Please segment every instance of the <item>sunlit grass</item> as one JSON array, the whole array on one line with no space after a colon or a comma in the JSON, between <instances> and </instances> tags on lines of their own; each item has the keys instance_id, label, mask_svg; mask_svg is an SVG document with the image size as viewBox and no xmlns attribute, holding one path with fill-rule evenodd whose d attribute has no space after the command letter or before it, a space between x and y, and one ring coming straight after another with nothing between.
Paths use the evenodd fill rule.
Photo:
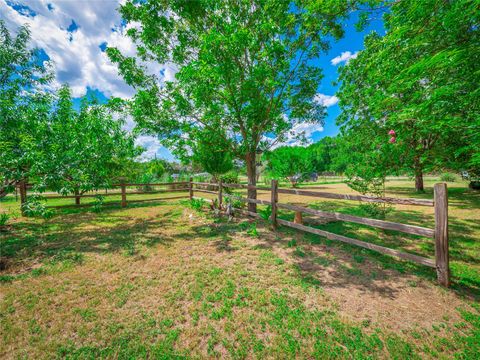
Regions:
<instances>
[{"instance_id":1,"label":"sunlit grass","mask_svg":"<svg viewBox=\"0 0 480 360\"><path fill-rule=\"evenodd\" d=\"M0 298L1 358L191 358L419 358L457 357L473 359L479 350L480 310L468 296L478 290L478 228L474 221L478 215L478 196L460 188L451 192L451 211L452 267L457 295L451 290L442 290L435 285L435 274L433 270L312 235L284 229L274 233L263 221L251 222L241 219L231 222L188 208L187 203L172 201L130 204L127 208L106 205L98 214L87 207L57 209L54 217L47 220L17 217L0 236L2 261L6 268L1 271ZM430 240L336 222L320 225L329 231L425 255L433 255ZM432 311L430 324L402 323L390 307L380 308L386 301L381 291L393 291L397 282L405 288L406 296L433 304L441 301L445 308L440 312L425 308L425 313ZM341 306L337 300L349 294L371 294L362 301L375 302L371 307L391 315L377 320L361 315L359 311ZM402 207L388 214L390 220L431 226L432 218L427 209ZM317 208L362 215L357 203L311 200ZM13 212L19 205L8 197L0 206ZM401 295L394 291L389 295L388 304L395 304ZM396 185L399 195L415 196L401 185ZM416 311L407 309L401 310L415 317ZM283 217L291 219L292 213L281 213ZM334 191L347 191L340 184Z\"/></svg>"}]
</instances>

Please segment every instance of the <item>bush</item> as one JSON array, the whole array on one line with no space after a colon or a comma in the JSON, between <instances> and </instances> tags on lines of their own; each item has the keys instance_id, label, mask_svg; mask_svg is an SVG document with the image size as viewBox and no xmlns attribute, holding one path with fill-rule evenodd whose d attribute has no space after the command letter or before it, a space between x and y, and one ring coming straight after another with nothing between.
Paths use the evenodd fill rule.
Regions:
<instances>
[{"instance_id":1,"label":"bush","mask_svg":"<svg viewBox=\"0 0 480 360\"><path fill-rule=\"evenodd\" d=\"M0 216L0 227L6 226L7 223L10 219L10 215L7 213L1 213Z\"/></svg>"},{"instance_id":2,"label":"bush","mask_svg":"<svg viewBox=\"0 0 480 360\"><path fill-rule=\"evenodd\" d=\"M41 217L45 219L51 218L54 214L52 210L47 208L41 201L42 197L37 195L33 195L28 198L26 202L22 206L22 212L25 216L30 217Z\"/></svg>"},{"instance_id":3,"label":"bush","mask_svg":"<svg viewBox=\"0 0 480 360\"><path fill-rule=\"evenodd\" d=\"M440 180L446 182L455 182L456 178L455 174L451 173L444 173L440 175Z\"/></svg>"},{"instance_id":4,"label":"bush","mask_svg":"<svg viewBox=\"0 0 480 360\"><path fill-rule=\"evenodd\" d=\"M259 209L258 212L261 218L266 221L270 221L270 217L272 214L272 207L273 206L269 205L267 207L263 209Z\"/></svg>"},{"instance_id":5,"label":"bush","mask_svg":"<svg viewBox=\"0 0 480 360\"><path fill-rule=\"evenodd\" d=\"M220 178L223 184L238 184L239 182L239 180L238 173L231 171L233 172L229 172L220 176ZM223 189L224 193L229 195L233 194L233 189L224 187ZM217 188L213 189L216 190L216 189Z\"/></svg>"},{"instance_id":6,"label":"bush","mask_svg":"<svg viewBox=\"0 0 480 360\"><path fill-rule=\"evenodd\" d=\"M101 211L103 206L104 200L104 196L100 195L96 195L95 197L95 201L92 207L92 211L97 213Z\"/></svg>"},{"instance_id":7,"label":"bush","mask_svg":"<svg viewBox=\"0 0 480 360\"><path fill-rule=\"evenodd\" d=\"M239 180L239 178L238 173L231 171L233 172L229 172L220 176L221 181L226 184L238 184Z\"/></svg>"},{"instance_id":8,"label":"bush","mask_svg":"<svg viewBox=\"0 0 480 360\"><path fill-rule=\"evenodd\" d=\"M191 199L190 204L191 208L197 211L201 211L203 207L204 207L206 203L205 200L201 199Z\"/></svg>"}]
</instances>

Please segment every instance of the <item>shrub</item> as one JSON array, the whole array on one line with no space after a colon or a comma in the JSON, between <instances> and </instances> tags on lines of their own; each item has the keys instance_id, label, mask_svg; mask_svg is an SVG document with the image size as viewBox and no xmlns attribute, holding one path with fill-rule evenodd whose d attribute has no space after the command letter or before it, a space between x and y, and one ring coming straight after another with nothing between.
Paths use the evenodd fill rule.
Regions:
<instances>
[{"instance_id":1,"label":"shrub","mask_svg":"<svg viewBox=\"0 0 480 360\"><path fill-rule=\"evenodd\" d=\"M227 204L231 204L233 208L242 209L245 207L246 207L246 203L238 199L230 197L226 197L225 201L226 201Z\"/></svg>"},{"instance_id":2,"label":"shrub","mask_svg":"<svg viewBox=\"0 0 480 360\"><path fill-rule=\"evenodd\" d=\"M93 205L92 210L93 212L97 212L97 213L101 211L103 206L104 198L105 197L101 195L97 195L96 197L95 195L95 201Z\"/></svg>"},{"instance_id":3,"label":"shrub","mask_svg":"<svg viewBox=\"0 0 480 360\"><path fill-rule=\"evenodd\" d=\"M259 234L257 230L257 224L258 223L255 222L251 223L247 231L248 236L257 237L259 236Z\"/></svg>"},{"instance_id":4,"label":"shrub","mask_svg":"<svg viewBox=\"0 0 480 360\"><path fill-rule=\"evenodd\" d=\"M441 173L440 179L441 181L450 182L455 182L456 178L455 174L451 173L443 173L442 175Z\"/></svg>"},{"instance_id":5,"label":"shrub","mask_svg":"<svg viewBox=\"0 0 480 360\"><path fill-rule=\"evenodd\" d=\"M203 207L204 207L206 203L205 200L201 199L191 199L190 204L191 208L197 211L201 211Z\"/></svg>"},{"instance_id":6,"label":"shrub","mask_svg":"<svg viewBox=\"0 0 480 360\"><path fill-rule=\"evenodd\" d=\"M272 209L271 205L268 205L267 207L263 209L259 209L258 212L261 218L266 221L270 221L270 217L272 214Z\"/></svg>"},{"instance_id":7,"label":"shrub","mask_svg":"<svg viewBox=\"0 0 480 360\"><path fill-rule=\"evenodd\" d=\"M10 215L7 213L1 213L0 216L0 227L6 226L7 223L10 219Z\"/></svg>"},{"instance_id":8,"label":"shrub","mask_svg":"<svg viewBox=\"0 0 480 360\"><path fill-rule=\"evenodd\" d=\"M22 212L25 216L30 217L41 217L45 219L51 218L54 214L52 210L47 208L45 204L41 203L42 197L38 195L31 195L27 200L22 206Z\"/></svg>"},{"instance_id":9,"label":"shrub","mask_svg":"<svg viewBox=\"0 0 480 360\"><path fill-rule=\"evenodd\" d=\"M231 171L227 173L220 176L220 178L223 184L238 184L239 182L239 180L238 173ZM224 187L223 190L226 194L230 194L230 196L233 192L233 189L231 188Z\"/></svg>"},{"instance_id":10,"label":"shrub","mask_svg":"<svg viewBox=\"0 0 480 360\"><path fill-rule=\"evenodd\" d=\"M230 172L229 172L220 176L220 180L221 179L223 183L228 184L236 184L239 182L239 178L238 173L232 171Z\"/></svg>"}]
</instances>

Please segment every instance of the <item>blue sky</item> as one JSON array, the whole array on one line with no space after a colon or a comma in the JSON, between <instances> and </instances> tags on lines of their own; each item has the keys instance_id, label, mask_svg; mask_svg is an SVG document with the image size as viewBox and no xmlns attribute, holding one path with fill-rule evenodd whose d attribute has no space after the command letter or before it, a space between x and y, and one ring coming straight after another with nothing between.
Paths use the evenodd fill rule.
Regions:
<instances>
[{"instance_id":1,"label":"blue sky","mask_svg":"<svg viewBox=\"0 0 480 360\"><path fill-rule=\"evenodd\" d=\"M135 93L119 76L116 66L110 63L104 52L107 45L118 47L124 54L133 55L136 49L127 37L123 36L122 19L116 10L121 0L91 0L87 1L55 0L0 0L0 19L4 20L11 31L23 24L29 24L32 34L32 45L41 49L43 60L51 60L56 77L52 87L55 88L67 82L72 88L77 104L80 97L88 93L96 96L101 100L105 100L112 96L127 98ZM318 88L318 100L327 106L328 115L323 128L316 126L302 127L309 139L314 142L325 136L332 136L338 134L338 128L334 122L340 111L335 94L336 88L332 83L337 79L339 67L363 48L363 39L365 35L374 30L383 34L384 30L380 19L372 20L369 26L362 32L357 32L354 27L356 20L355 16L345 24L346 33L344 38L337 42L332 42L330 50L318 59L317 64L323 69L324 78ZM173 159L168 150L161 146L156 138L149 136L142 136L137 139L137 143L147 148L143 158L161 157ZM148 66L152 72L164 74L166 79L172 79L175 71L173 67L168 65L152 64ZM134 126L133 120L126 124L128 130Z\"/></svg>"}]
</instances>

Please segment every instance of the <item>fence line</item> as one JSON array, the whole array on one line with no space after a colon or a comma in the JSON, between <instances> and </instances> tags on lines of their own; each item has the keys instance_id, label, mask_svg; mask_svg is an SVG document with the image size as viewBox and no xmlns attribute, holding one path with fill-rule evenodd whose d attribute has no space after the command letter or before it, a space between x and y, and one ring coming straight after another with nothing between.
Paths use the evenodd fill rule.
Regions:
<instances>
[{"instance_id":1,"label":"fence line","mask_svg":"<svg viewBox=\"0 0 480 360\"><path fill-rule=\"evenodd\" d=\"M267 205L271 206L272 212L270 219L274 228L280 225L319 235L331 240L335 240L414 262L429 267L436 268L438 282L446 288L450 285L448 233L448 204L447 187L445 183L434 184L434 200L405 198L375 197L360 195L350 195L294 189L278 189L278 180L272 180L270 188L242 184L200 183L190 182L190 198L194 198L193 191L214 194L218 193L220 205L222 196L248 203ZM307 213L315 217L356 223L373 227L401 232L435 239L435 259L420 256L336 234L294 222L278 219L278 208L294 211L298 214ZM412 225L374 219L333 212L323 211L295 205L278 203L278 193L283 194L293 194L303 196L369 202L399 204L403 205L432 206L435 212L435 228L433 229ZM271 192L271 201L256 199L229 194L222 195L223 188L266 190ZM218 188L219 192L194 188L193 185L206 185ZM259 214L247 210L235 208L239 212L259 219Z\"/></svg>"},{"instance_id":2,"label":"fence line","mask_svg":"<svg viewBox=\"0 0 480 360\"><path fill-rule=\"evenodd\" d=\"M195 199L194 192L218 195L218 203L221 208L224 197L244 202L271 206L272 211L270 219L275 230L280 225L323 236L328 239L335 240L365 248L384 254L391 255L423 265L436 268L438 281L442 285L448 287L450 283L448 230L448 198L447 187L445 183L438 183L434 185L434 200L403 198L392 198L386 197L378 198L360 195L347 195L332 193L292 189L278 189L278 180L272 180L271 187L258 187L254 185L214 183L194 182L191 177L188 182L156 183L135 184L129 183L114 184L113 187L120 187L122 192L93 195L82 195L78 194L65 196L48 196L47 199L72 198L76 200L76 206L80 206L80 199L99 196L116 196L121 195L121 207L127 207L127 195L178 192L189 192L183 196L148 199L129 200L129 202L139 202L185 198ZM278 219L278 209L284 209L297 212L296 214L307 213L316 217L361 224L378 228L398 231L410 234L428 237L435 239L435 259L428 258L404 252L332 233L295 222ZM374 219L333 212L328 212L290 204L279 203L277 194L293 194L302 196L371 202L427 206L433 206L435 214L435 228L433 229L418 226ZM253 199L223 192L223 188L252 189L271 192L271 200ZM179 188L151 191L127 192L127 186L163 186L165 185L185 185ZM23 182L18 185L22 204L26 201L27 191L27 184ZM242 209L235 209L245 214L254 217L261 217L257 213ZM217 191L208 190L197 186L217 187Z\"/></svg>"}]
</instances>

